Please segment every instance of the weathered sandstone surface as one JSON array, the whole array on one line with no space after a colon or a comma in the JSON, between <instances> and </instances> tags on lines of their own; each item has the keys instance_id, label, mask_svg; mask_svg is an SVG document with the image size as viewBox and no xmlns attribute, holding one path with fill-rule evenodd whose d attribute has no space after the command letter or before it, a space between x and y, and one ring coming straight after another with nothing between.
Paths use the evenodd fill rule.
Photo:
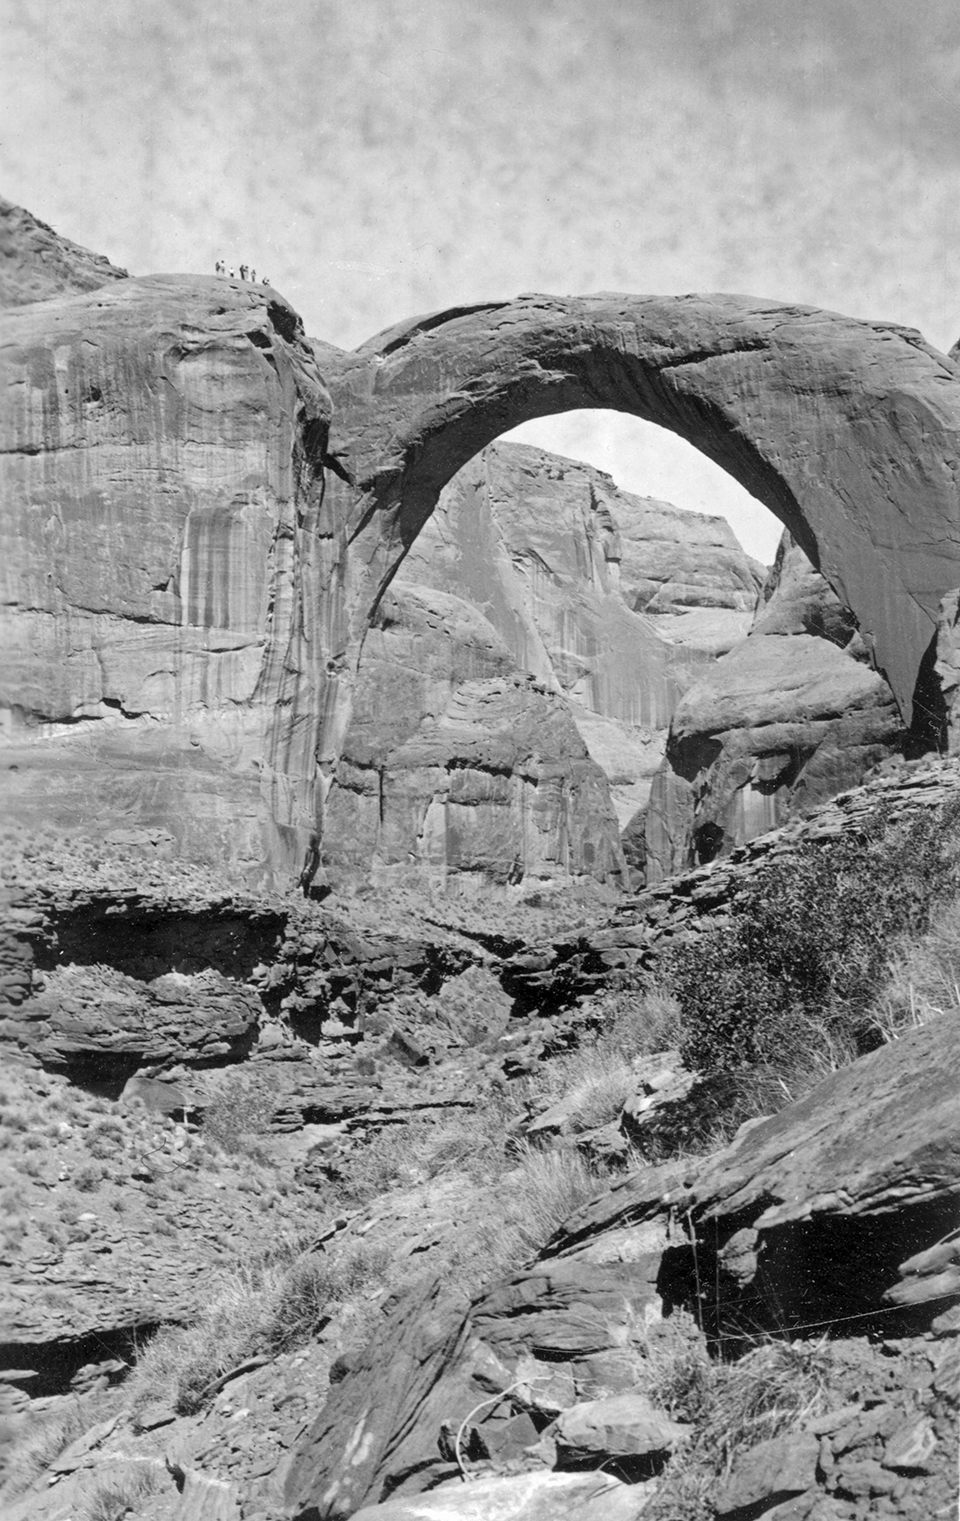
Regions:
<instances>
[{"instance_id":1,"label":"weathered sandstone surface","mask_svg":"<svg viewBox=\"0 0 960 1521\"><path fill-rule=\"evenodd\" d=\"M923 732L924 714L918 711L913 731L905 729L889 686L873 668L855 622L789 535L785 535L748 636L706 670L682 696L673 715L664 763L655 779L649 808L629 825L625 841L628 853L650 883L675 874L778 827L797 811L814 807L862 780L869 770L894 755L920 754L935 737Z\"/></svg>"},{"instance_id":2,"label":"weathered sandstone surface","mask_svg":"<svg viewBox=\"0 0 960 1521\"><path fill-rule=\"evenodd\" d=\"M646 803L678 695L714 655L743 636L757 598L757 574L724 522L623 493L600 471L527 447L500 443L487 449L454 477L383 598L364 645L351 720L327 806L323 847L329 878L373 876L483 884L580 873L619 881L623 865L603 777L621 825Z\"/></svg>"},{"instance_id":3,"label":"weathered sandstone surface","mask_svg":"<svg viewBox=\"0 0 960 1521\"><path fill-rule=\"evenodd\" d=\"M397 1304L385 1332L352 1363L297 1455L288 1479L288 1497L301 1521L333 1521L397 1492L410 1495L456 1474L444 1436L464 1423L464 1451L515 1457L522 1468L553 1467L545 1434L555 1433L556 1461L562 1467L566 1412L576 1412L581 1427L598 1392L644 1391L645 1367L675 1310L685 1305L718 1343L770 1330L874 1321L891 1337L931 1325L960 1294L953 1244L937 1245L954 1230L960 1185L960 1153L955 1122L960 1021L947 1014L830 1077L803 1100L754 1125L708 1162L640 1170L573 1215L534 1264L479 1296L464 1313L435 1286L424 1299ZM873 1428L888 1440L925 1412L914 1391L904 1391L889 1404L890 1424ZM952 1485L951 1457L941 1448L941 1460L921 1470L937 1477L913 1487L912 1503L920 1504ZM819 1484L847 1494L849 1460L819 1471ZM661 1416L663 1429L651 1450L667 1451L683 1435ZM797 1490L820 1494L815 1460ZM617 1432L604 1450L608 1462L624 1455ZM948 1432L950 1400L936 1414ZM863 1410L858 1398L845 1419L854 1420ZM896 1306L904 1312L899 1326L889 1319Z\"/></svg>"},{"instance_id":4,"label":"weathered sandstone surface","mask_svg":"<svg viewBox=\"0 0 960 1521\"><path fill-rule=\"evenodd\" d=\"M910 330L742 297L528 297L419 318L379 335L350 355L304 339L295 315L278 294L234 281L155 276L131 281L65 251L61 286L81 293L38 300L31 282L51 251L24 221L28 235L15 277L29 304L7 309L0 327L0 364L9 404L2 422L7 667L3 699L15 743L6 780L12 809L74 828L169 828L180 852L228 868L238 882L312 880L321 862L324 807L350 722L360 648L392 578L455 473L499 434L527 418L581 406L611 406L669 426L717 460L781 518L851 615L908 728L918 705L934 742L949 741L958 666L953 635L960 575L956 530L960 373ZM683 605L684 570L635 582L642 606Z\"/></svg>"},{"instance_id":5,"label":"weathered sandstone surface","mask_svg":"<svg viewBox=\"0 0 960 1521\"><path fill-rule=\"evenodd\" d=\"M0 197L0 307L17 306L58 296L99 289L113 281L127 278L127 271L113 266L108 259L70 242L25 210Z\"/></svg>"},{"instance_id":6,"label":"weathered sandstone surface","mask_svg":"<svg viewBox=\"0 0 960 1521\"><path fill-rule=\"evenodd\" d=\"M168 830L186 855L227 862L239 878L304 858L292 842L310 824L319 710L296 699L321 652L303 621L305 604L322 617L324 562L322 453L331 402L297 318L281 298L260 288L173 276L111 283L96 293L26 305L4 315L0 357L8 401L3 413L4 707L9 718L5 804L21 820L68 826L83 819L92 836L127 826Z\"/></svg>"}]
</instances>

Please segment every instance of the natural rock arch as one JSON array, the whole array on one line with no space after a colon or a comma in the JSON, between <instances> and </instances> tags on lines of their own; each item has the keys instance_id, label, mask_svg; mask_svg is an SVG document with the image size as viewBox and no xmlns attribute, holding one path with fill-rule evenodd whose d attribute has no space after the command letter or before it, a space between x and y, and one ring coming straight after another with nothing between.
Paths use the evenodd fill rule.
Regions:
<instances>
[{"instance_id":1,"label":"natural rock arch","mask_svg":"<svg viewBox=\"0 0 960 1521\"><path fill-rule=\"evenodd\" d=\"M456 309L408 322L379 335L350 355L324 349L319 358L335 400L330 449L340 458L353 484L338 483L350 547L347 647L355 647L378 599L450 477L494 437L531 418L576 408L609 407L658 423L684 437L731 474L782 521L854 615L909 725L921 664L934 636L942 599L960 585L960 369L908 328L732 295L657 297L614 295L568 298L531 295L510 302Z\"/></svg>"},{"instance_id":2,"label":"natural rock arch","mask_svg":"<svg viewBox=\"0 0 960 1521\"><path fill-rule=\"evenodd\" d=\"M380 597L448 479L485 444L524 420L577 407L611 407L673 429L734 475L784 522L855 616L908 724L942 607L955 613L960 585L960 368L907 329L743 297L533 296L434 314L386 331L351 354L305 338L297 313L268 288L189 275L112 281L94 292L29 301L0 320L0 370L9 404L0 417L0 490L5 504L10 644L2 698L22 760L9 789L24 821L56 817L59 828L140 829L250 882L312 875L320 855L324 802L346 731L362 641ZM957 661L937 681L960 683Z\"/></svg>"}]
</instances>

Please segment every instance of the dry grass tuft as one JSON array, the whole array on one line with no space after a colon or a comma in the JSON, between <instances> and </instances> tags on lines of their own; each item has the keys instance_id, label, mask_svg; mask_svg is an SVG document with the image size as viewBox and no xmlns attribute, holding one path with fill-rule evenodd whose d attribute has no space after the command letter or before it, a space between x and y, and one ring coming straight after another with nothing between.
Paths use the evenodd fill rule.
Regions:
<instances>
[{"instance_id":1,"label":"dry grass tuft","mask_svg":"<svg viewBox=\"0 0 960 1521\"><path fill-rule=\"evenodd\" d=\"M157 1402L172 1404L179 1414L192 1414L206 1403L211 1386L222 1376L254 1356L273 1356L306 1343L328 1320L336 1307L349 1297L384 1280L391 1254L388 1244L368 1245L361 1242L327 1253L316 1254L288 1247L281 1257L255 1259L226 1274L203 1314L189 1326L168 1326L156 1334L138 1358L127 1387L129 1405L134 1415Z\"/></svg>"},{"instance_id":2,"label":"dry grass tuft","mask_svg":"<svg viewBox=\"0 0 960 1521\"><path fill-rule=\"evenodd\" d=\"M892 959L889 979L875 1002L871 1021L886 1042L898 1038L909 1029L919 1027L940 1016L960 1010L960 899L945 905L933 918L928 931L920 940L905 946Z\"/></svg>"},{"instance_id":3,"label":"dry grass tuft","mask_svg":"<svg viewBox=\"0 0 960 1521\"><path fill-rule=\"evenodd\" d=\"M497 1186L498 1213L489 1212L479 1224L469 1244L472 1266L460 1275L462 1284L471 1289L501 1274L512 1271L535 1256L567 1218L602 1189L605 1180L589 1166L574 1148L543 1152L524 1144L520 1149L520 1165L501 1177Z\"/></svg>"},{"instance_id":4,"label":"dry grass tuft","mask_svg":"<svg viewBox=\"0 0 960 1521\"><path fill-rule=\"evenodd\" d=\"M122 1521L125 1517L139 1515L141 1501L167 1488L167 1477L158 1459L130 1460L129 1472L116 1475L98 1484L82 1512L82 1521Z\"/></svg>"},{"instance_id":5,"label":"dry grass tuft","mask_svg":"<svg viewBox=\"0 0 960 1521\"><path fill-rule=\"evenodd\" d=\"M9 1502L29 1489L44 1475L55 1460L68 1446L105 1415L107 1400L99 1394L85 1396L75 1396L40 1414L26 1417L5 1455L0 1485L0 1502Z\"/></svg>"},{"instance_id":6,"label":"dry grass tuft","mask_svg":"<svg viewBox=\"0 0 960 1521\"><path fill-rule=\"evenodd\" d=\"M836 1380L842 1368L828 1339L796 1342L765 1340L734 1363L712 1362L703 1339L690 1317L677 1317L651 1332L643 1348L646 1360L644 1393L676 1420L691 1424L691 1436L671 1458L645 1516L651 1521L711 1521L715 1513L712 1502L719 1484L729 1475L735 1457L759 1443L796 1429L840 1400Z\"/></svg>"}]
</instances>

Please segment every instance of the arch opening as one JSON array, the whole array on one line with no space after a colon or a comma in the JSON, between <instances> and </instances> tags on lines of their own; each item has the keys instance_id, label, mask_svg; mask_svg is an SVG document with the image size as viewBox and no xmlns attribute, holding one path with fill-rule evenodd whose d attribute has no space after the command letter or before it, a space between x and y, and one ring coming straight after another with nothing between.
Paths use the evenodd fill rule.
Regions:
<instances>
[{"instance_id":1,"label":"arch opening","mask_svg":"<svg viewBox=\"0 0 960 1521\"><path fill-rule=\"evenodd\" d=\"M473 469L487 446L525 424L574 412L626 414L674 434L724 471L781 523L827 582L841 607L850 609L864 643L863 658L891 683L901 721L909 726L921 666L934 638L943 601L960 583L960 535L956 534L960 408L956 373L914 335L825 313L732 297L653 298L605 296L571 299L531 296L509 303L433 315L399 327L346 358L343 389L336 388L331 453L351 456L352 649L358 649L371 618L434 511L459 471ZM753 789L761 800L771 794L779 756L771 756ZM580 674L573 660L567 671L552 671L562 687L575 686Z\"/></svg>"},{"instance_id":2,"label":"arch opening","mask_svg":"<svg viewBox=\"0 0 960 1521\"><path fill-rule=\"evenodd\" d=\"M611 476L618 488L627 492L668 502L680 510L725 518L745 552L762 566L772 566L783 530L781 521L734 478L686 440L655 423L613 410L594 409L563 413L525 423L501 435L498 443L523 443L588 464Z\"/></svg>"}]
</instances>

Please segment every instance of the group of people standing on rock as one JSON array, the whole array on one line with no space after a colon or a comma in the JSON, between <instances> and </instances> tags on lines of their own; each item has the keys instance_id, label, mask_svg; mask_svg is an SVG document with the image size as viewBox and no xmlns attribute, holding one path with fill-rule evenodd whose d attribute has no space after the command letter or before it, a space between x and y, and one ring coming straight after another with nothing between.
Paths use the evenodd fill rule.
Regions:
<instances>
[{"instance_id":1,"label":"group of people standing on rock","mask_svg":"<svg viewBox=\"0 0 960 1521\"><path fill-rule=\"evenodd\" d=\"M256 270L250 268L242 263L239 267L239 277L243 282L258 283ZM232 279L237 277L235 271L232 267L228 269L223 260L216 260L215 271L218 276L225 276ZM271 281L264 275L259 282L265 286L269 286Z\"/></svg>"}]
</instances>

